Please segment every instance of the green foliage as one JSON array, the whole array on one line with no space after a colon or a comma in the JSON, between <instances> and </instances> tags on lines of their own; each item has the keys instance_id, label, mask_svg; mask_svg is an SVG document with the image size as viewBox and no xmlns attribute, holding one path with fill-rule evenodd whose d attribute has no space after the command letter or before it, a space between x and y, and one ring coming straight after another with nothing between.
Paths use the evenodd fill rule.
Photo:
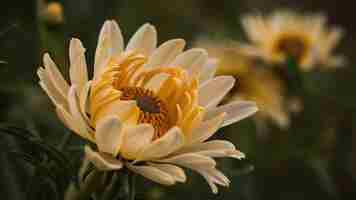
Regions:
<instances>
[{"instance_id":1,"label":"green foliage","mask_svg":"<svg viewBox=\"0 0 356 200\"><path fill-rule=\"evenodd\" d=\"M6 135L10 136L18 142L22 148L17 150L4 148L0 151L7 153L10 158L19 159L29 164L33 169L33 174L28 186L28 195L29 199L54 199L63 199L66 187L73 179L75 170L66 156L55 148L45 142L28 130L5 124L0 124L0 136L3 137Z\"/></svg>"}]
</instances>

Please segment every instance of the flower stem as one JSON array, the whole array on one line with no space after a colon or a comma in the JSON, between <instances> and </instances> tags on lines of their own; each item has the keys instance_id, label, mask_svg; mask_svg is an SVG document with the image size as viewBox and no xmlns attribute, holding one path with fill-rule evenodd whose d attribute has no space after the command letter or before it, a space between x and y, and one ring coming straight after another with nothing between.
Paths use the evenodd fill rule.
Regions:
<instances>
[{"instance_id":1,"label":"flower stem","mask_svg":"<svg viewBox=\"0 0 356 200\"><path fill-rule=\"evenodd\" d=\"M135 188L136 176L133 172L129 171L128 172L128 177L129 191L128 200L135 200L135 192L136 194Z\"/></svg>"}]
</instances>

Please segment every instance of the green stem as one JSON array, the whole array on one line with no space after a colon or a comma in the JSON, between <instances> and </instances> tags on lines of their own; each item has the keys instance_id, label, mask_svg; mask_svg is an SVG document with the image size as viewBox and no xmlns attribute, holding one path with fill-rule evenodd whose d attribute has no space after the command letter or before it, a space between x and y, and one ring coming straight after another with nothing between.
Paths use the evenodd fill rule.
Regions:
<instances>
[{"instance_id":1,"label":"green stem","mask_svg":"<svg viewBox=\"0 0 356 200\"><path fill-rule=\"evenodd\" d=\"M135 192L136 194L135 187L136 176L133 172L129 171L128 174L128 179L129 189L129 193L128 200L135 200Z\"/></svg>"},{"instance_id":2,"label":"green stem","mask_svg":"<svg viewBox=\"0 0 356 200\"><path fill-rule=\"evenodd\" d=\"M69 142L71 138L72 134L71 132L67 131L63 137L62 138L60 142L61 143L59 143L57 148L62 151L63 149L64 151L65 147Z\"/></svg>"},{"instance_id":3,"label":"green stem","mask_svg":"<svg viewBox=\"0 0 356 200\"><path fill-rule=\"evenodd\" d=\"M65 200L89 200L94 192L98 190L102 185L102 181L104 173L100 171L97 170L93 170L88 176L85 181L81 184L79 190L73 185L71 185L65 196Z\"/></svg>"}]
</instances>

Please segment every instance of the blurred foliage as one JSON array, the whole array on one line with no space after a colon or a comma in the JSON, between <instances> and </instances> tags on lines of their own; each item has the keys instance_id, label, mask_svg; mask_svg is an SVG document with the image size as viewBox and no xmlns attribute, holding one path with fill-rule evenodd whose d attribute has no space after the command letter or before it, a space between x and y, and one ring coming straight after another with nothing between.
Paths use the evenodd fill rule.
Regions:
<instances>
[{"instance_id":1,"label":"blurred foliage","mask_svg":"<svg viewBox=\"0 0 356 200\"><path fill-rule=\"evenodd\" d=\"M40 199L63 199L65 191L74 176L76 170L73 167L65 155L55 148L49 145L34 134L24 129L9 125L3 124L0 126L1 140L9 139L5 136L11 136L17 144L17 147L6 145L1 145L1 152L6 154L9 159L17 159L24 162L29 165L32 169L30 173L29 181L27 184L26 195L29 200Z\"/></svg>"},{"instance_id":2,"label":"blurred foliage","mask_svg":"<svg viewBox=\"0 0 356 200\"><path fill-rule=\"evenodd\" d=\"M239 19L242 14L254 12L268 12L281 7L288 7L302 11L325 11L331 24L337 24L345 28L346 36L337 51L349 58L349 65L335 71L325 72L314 71L304 74L303 80L309 95L303 94L304 110L293 117L290 129L284 130L268 122L262 125L263 129L252 120L248 119L221 130L216 137L226 137L233 141L247 156L248 160L243 161L221 160L219 167L233 180L230 188L224 189L217 195L210 194L209 189L200 176L190 173L187 183L166 188L139 178L139 199L239 199L243 200L276 199L351 199L356 197L356 95L354 90L356 70L353 65L356 61L353 53L356 47L356 42L353 36L356 32L353 8L348 1L338 2L331 0L300 1L294 0L244 0L240 1L228 0L218 1L190 0L173 1L115 0L97 1L93 0L57 1L63 5L64 19L63 24L51 25L41 18L38 0L7 1L0 18L0 102L0 119L26 128L51 145L61 145L62 139L68 131L55 116L53 106L37 84L36 69L41 63L43 53L49 51L59 65L63 73L68 71L67 44L71 37L77 37L81 39L86 48L88 64L92 67L97 36L104 19L111 18L118 20L126 41L142 23L149 22L157 27L160 42L172 38L178 37L186 39L189 47L201 34L211 38L239 40L246 40ZM1 199L28 199L24 192L30 180L31 168L5 155L6 149L0 153L0 181L1 185L0 194ZM63 149L75 167L79 167L81 159L81 140L73 135ZM27 154L38 149L27 145L26 150L15 138L1 138L0 143L3 149L12 144L20 151ZM36 142L25 130L16 135L31 143ZM62 171L55 171L54 178L63 173L67 166L63 166ZM59 156L55 150L48 148L45 152ZM64 175L58 179L65 183L69 180ZM48 147L41 142L43 150ZM283 72L276 72L283 78Z\"/></svg>"}]
</instances>

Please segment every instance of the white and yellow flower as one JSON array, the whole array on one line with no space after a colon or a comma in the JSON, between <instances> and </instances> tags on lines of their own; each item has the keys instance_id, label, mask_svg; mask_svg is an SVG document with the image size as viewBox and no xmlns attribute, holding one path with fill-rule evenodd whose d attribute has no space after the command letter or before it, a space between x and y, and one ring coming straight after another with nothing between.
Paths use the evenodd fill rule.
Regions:
<instances>
[{"instance_id":1,"label":"white and yellow flower","mask_svg":"<svg viewBox=\"0 0 356 200\"><path fill-rule=\"evenodd\" d=\"M245 46L245 50L253 56L261 57L261 58L270 63L278 63L285 62L288 57L295 59L302 71L306 71L310 70L318 64L322 65L324 67L338 67L344 63L344 59L339 56L335 56L331 55L332 51L336 46L342 35L342 30L339 28L329 28L326 24L326 17L323 15L299 15L291 11L278 11L268 16L254 15L247 15L242 18L242 23L248 37L252 44Z\"/></svg>"},{"instance_id":2,"label":"white and yellow flower","mask_svg":"<svg viewBox=\"0 0 356 200\"><path fill-rule=\"evenodd\" d=\"M230 182L220 171L215 168L216 164L213 158L218 157L230 157L240 159L245 155L237 150L233 144L224 140L216 140L206 141L220 128L240 120L255 113L257 109L253 102L239 101L223 106L217 105L233 86L235 81L232 76L222 76L214 77L215 67L204 49L191 49L184 51L185 41L181 39L173 39L166 42L157 47L157 35L155 27L146 23L132 36L125 49L122 35L119 27L115 21L106 21L100 33L95 55L94 72L93 78L89 80L87 73L87 66L84 53L85 51L79 39L71 39L69 52L70 60L70 85L63 77L49 55L45 54L43 59L44 67L39 67L40 84L55 105L58 115L65 125L80 136L96 144L97 149L85 146L86 158L101 170L117 170L125 166L135 172L160 184L169 185L186 180L185 173L179 166L191 169L201 174L208 182L214 193L218 191L216 184L224 186L228 186Z\"/></svg>"}]
</instances>

